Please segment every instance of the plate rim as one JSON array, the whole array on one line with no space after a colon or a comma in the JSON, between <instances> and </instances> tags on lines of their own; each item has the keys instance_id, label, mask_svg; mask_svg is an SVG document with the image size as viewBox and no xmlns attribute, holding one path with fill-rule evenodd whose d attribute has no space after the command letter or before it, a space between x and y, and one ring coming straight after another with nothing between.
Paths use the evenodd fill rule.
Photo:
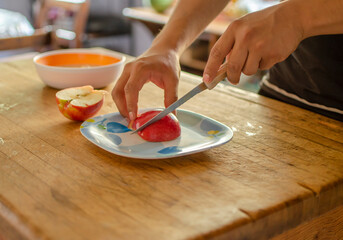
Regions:
<instances>
[{"instance_id":1,"label":"plate rim","mask_svg":"<svg viewBox=\"0 0 343 240\"><path fill-rule=\"evenodd\" d=\"M81 130L85 128L84 125L89 119L102 118L103 119L118 115L121 116L119 112L114 112L106 114L95 116L88 119L83 122L80 126L80 131L83 136L90 142L96 146L106 151L119 156L135 159L154 160L172 158L174 158L188 155L205 151L223 145L228 142L232 140L234 134L232 129L228 126L212 118L206 116L202 114L197 113L190 110L182 109L177 109L176 112L181 112L187 114L191 114L200 117L200 118L209 120L222 127L226 129L230 134L228 135L226 141L225 139L221 141L215 142L211 145L197 150L193 150L185 152L178 152L170 154L162 154L153 157L137 156L136 155L118 151L113 152L95 143L86 136ZM152 110L163 110L163 108L143 108L139 109L139 113L141 113Z\"/></svg>"}]
</instances>

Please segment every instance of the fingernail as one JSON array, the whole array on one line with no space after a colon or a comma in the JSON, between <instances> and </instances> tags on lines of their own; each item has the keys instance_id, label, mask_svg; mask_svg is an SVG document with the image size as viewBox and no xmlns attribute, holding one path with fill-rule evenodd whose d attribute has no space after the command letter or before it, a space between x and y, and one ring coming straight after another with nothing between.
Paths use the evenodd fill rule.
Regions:
<instances>
[{"instance_id":1,"label":"fingernail","mask_svg":"<svg viewBox=\"0 0 343 240\"><path fill-rule=\"evenodd\" d=\"M204 74L203 79L203 81L208 83L209 81L210 83L210 78L208 74Z\"/></svg>"},{"instance_id":2,"label":"fingernail","mask_svg":"<svg viewBox=\"0 0 343 240\"><path fill-rule=\"evenodd\" d=\"M130 120L134 120L134 116L133 112L129 112L129 116Z\"/></svg>"},{"instance_id":3,"label":"fingernail","mask_svg":"<svg viewBox=\"0 0 343 240\"><path fill-rule=\"evenodd\" d=\"M234 85L237 85L239 81L234 80L232 79L228 79L229 82Z\"/></svg>"}]
</instances>

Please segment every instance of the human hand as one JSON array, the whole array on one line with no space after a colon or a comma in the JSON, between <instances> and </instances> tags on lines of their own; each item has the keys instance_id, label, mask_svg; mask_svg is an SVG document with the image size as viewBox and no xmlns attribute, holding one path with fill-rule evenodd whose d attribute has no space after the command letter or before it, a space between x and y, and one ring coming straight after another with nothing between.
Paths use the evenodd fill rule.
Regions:
<instances>
[{"instance_id":1,"label":"human hand","mask_svg":"<svg viewBox=\"0 0 343 240\"><path fill-rule=\"evenodd\" d=\"M133 120L137 117L139 92L142 88L144 84L150 81L152 82L164 90L164 103L166 108L178 99L177 93L180 71L179 58L176 52L163 50L149 49L149 50L133 61L126 64L122 73L115 86L112 91L112 97L121 115L128 119Z\"/></svg>"},{"instance_id":2,"label":"human hand","mask_svg":"<svg viewBox=\"0 0 343 240\"><path fill-rule=\"evenodd\" d=\"M257 12L251 13L232 22L227 29L212 48L203 75L205 82L211 82L215 76L225 57L227 62L227 78L233 85L238 83L242 72L247 75L252 75L256 73L258 69L264 70L270 68L275 64L284 60L294 51L303 38L303 30L300 22L296 16L300 14L285 1L284 2Z\"/></svg>"}]
</instances>

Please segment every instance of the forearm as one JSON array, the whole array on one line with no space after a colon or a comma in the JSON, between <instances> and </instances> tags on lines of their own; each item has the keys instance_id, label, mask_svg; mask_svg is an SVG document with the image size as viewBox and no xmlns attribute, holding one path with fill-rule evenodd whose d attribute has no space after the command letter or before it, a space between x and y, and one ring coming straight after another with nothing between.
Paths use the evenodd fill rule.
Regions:
<instances>
[{"instance_id":1,"label":"forearm","mask_svg":"<svg viewBox=\"0 0 343 240\"><path fill-rule=\"evenodd\" d=\"M286 11L295 11L302 26L304 39L305 38L318 35L335 34L343 34L343 0L288 0L285 5L285 7L289 6Z\"/></svg>"},{"instance_id":2,"label":"forearm","mask_svg":"<svg viewBox=\"0 0 343 240\"><path fill-rule=\"evenodd\" d=\"M230 0L218 0L214 1L208 0L179 0L178 4L175 9L168 22L159 34L154 40L152 44L152 48L159 48L171 50L175 51L180 55L196 38L217 15L219 14L229 1Z\"/></svg>"}]
</instances>

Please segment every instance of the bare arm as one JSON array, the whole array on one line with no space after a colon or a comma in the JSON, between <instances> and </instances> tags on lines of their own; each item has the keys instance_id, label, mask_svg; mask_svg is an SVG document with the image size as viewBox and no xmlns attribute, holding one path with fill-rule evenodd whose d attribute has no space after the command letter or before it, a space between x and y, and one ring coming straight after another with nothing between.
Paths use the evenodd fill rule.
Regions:
<instances>
[{"instance_id":1,"label":"bare arm","mask_svg":"<svg viewBox=\"0 0 343 240\"><path fill-rule=\"evenodd\" d=\"M303 13L301 18L302 24L304 27L304 38L317 35L330 34L343 34L343 0L332 0L328 1L322 0L308 0L304 1L294 0L294 5L299 5L299 8Z\"/></svg>"},{"instance_id":2,"label":"bare arm","mask_svg":"<svg viewBox=\"0 0 343 240\"><path fill-rule=\"evenodd\" d=\"M131 120L135 119L137 115L138 105L137 106L139 93L145 83L151 81L164 90L164 102L166 107L178 99L177 92L180 68L179 61L180 55L194 40L225 6L229 0L180 0L168 22L157 37L154 40L151 47L144 53L134 61L126 65L112 92L113 99L120 113L125 117Z\"/></svg>"},{"instance_id":3,"label":"bare arm","mask_svg":"<svg viewBox=\"0 0 343 240\"><path fill-rule=\"evenodd\" d=\"M238 83L241 72L250 75L254 74L259 69L268 69L275 64L284 60L292 53L303 39L316 35L331 34L338 34L343 33L343 0L289 0L260 11L249 14L235 21L230 25L211 50L210 56L204 71L204 81L211 81L214 77L223 60L226 58L228 65L227 71L228 79L234 84Z\"/></svg>"},{"instance_id":4,"label":"bare arm","mask_svg":"<svg viewBox=\"0 0 343 240\"><path fill-rule=\"evenodd\" d=\"M214 1L204 0L180 0L168 22L153 42L152 47L166 47L169 49L174 49L180 54L188 47L205 28L224 8L229 1L230 0L218 0Z\"/></svg>"}]
</instances>

